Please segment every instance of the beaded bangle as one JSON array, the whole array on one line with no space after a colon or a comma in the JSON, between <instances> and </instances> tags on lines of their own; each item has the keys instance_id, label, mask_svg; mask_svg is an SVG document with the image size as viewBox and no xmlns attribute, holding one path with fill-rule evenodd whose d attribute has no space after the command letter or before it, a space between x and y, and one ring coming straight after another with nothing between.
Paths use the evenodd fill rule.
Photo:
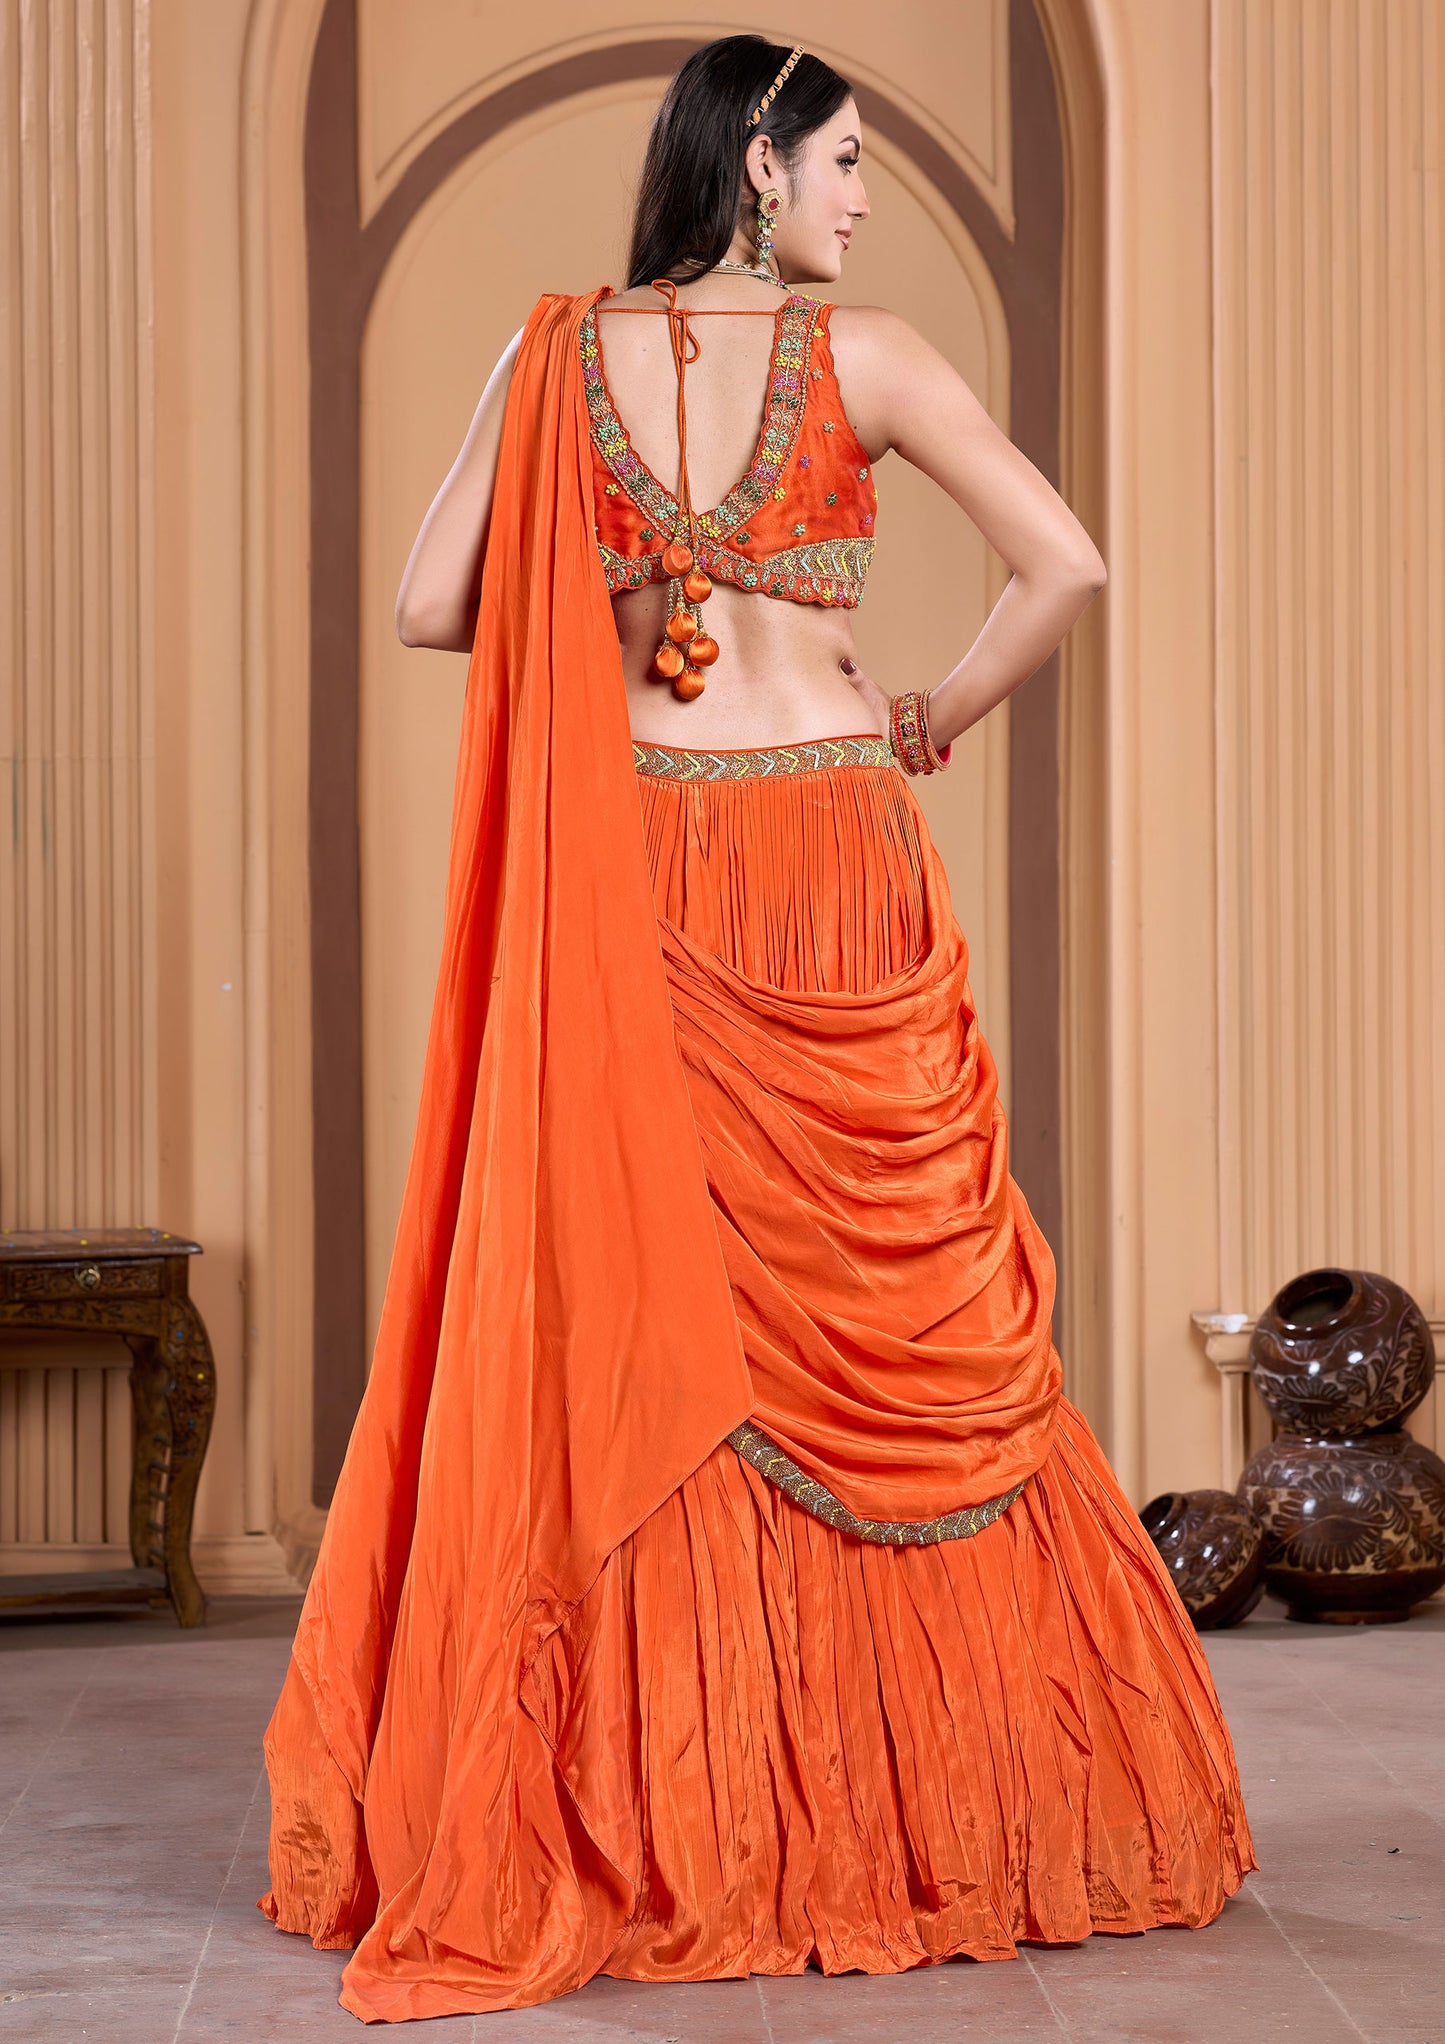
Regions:
<instances>
[{"instance_id":1,"label":"beaded bangle","mask_svg":"<svg viewBox=\"0 0 1445 2044\"><path fill-rule=\"evenodd\" d=\"M934 772L947 765L951 757L952 740L940 750L934 745L929 728L927 710L928 696L924 691L903 691L893 698L890 714L890 740L895 758L903 771L910 775Z\"/></svg>"}]
</instances>

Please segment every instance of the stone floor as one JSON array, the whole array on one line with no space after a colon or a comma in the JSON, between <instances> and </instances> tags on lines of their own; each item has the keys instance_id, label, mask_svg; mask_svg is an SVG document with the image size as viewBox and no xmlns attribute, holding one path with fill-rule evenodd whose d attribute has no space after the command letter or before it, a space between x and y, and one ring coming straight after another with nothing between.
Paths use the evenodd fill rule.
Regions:
<instances>
[{"instance_id":1,"label":"stone floor","mask_svg":"<svg viewBox=\"0 0 1445 2044\"><path fill-rule=\"evenodd\" d=\"M1067 2038L1106 2044L1252 2044L1286 2034L1309 2044L1445 2044L1445 1604L1437 1600L1404 1625L1339 1629L1291 1624L1268 1599L1242 1627L1204 1639L1237 1744L1260 1866L1212 1926L1022 1950L1016 1962L956 1962L893 1978L806 1976L668 1987L599 1981L542 2009L405 2025L406 2039L506 2044L835 2044ZM358 2036L360 2025L334 1998L345 1956L277 1932L254 1906L266 1883L267 1794L258 1741L282 1676L296 1601L214 1599L207 1627L183 1634L161 1613L0 1621L0 2040L164 2044L226 2038L245 2044L300 2044Z\"/></svg>"}]
</instances>

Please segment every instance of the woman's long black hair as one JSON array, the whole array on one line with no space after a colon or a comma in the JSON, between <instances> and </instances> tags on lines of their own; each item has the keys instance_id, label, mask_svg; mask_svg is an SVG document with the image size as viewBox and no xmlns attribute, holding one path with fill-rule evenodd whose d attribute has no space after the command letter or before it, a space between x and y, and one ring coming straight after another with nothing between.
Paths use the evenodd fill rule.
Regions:
<instances>
[{"instance_id":1,"label":"woman's long black hair","mask_svg":"<svg viewBox=\"0 0 1445 2044\"><path fill-rule=\"evenodd\" d=\"M634 213L627 274L628 288L671 274L686 260L687 269L709 268L725 255L739 222L744 156L749 141L759 132L768 133L786 172L791 173L802 145L850 97L852 86L822 59L804 50L756 128L745 125L787 59L792 46L775 44L756 34L739 34L712 40L687 58L670 83L650 129Z\"/></svg>"}]
</instances>

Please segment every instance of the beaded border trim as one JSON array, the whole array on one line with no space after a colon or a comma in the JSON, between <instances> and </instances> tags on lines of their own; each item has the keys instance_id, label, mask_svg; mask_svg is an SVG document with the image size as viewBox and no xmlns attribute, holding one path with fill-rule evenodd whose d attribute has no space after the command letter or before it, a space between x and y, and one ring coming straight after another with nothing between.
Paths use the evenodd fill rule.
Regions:
<instances>
[{"instance_id":1,"label":"beaded border trim","mask_svg":"<svg viewBox=\"0 0 1445 2044\"><path fill-rule=\"evenodd\" d=\"M726 1436L729 1444L770 1482L818 1520L865 1542L890 1546L929 1545L972 1536L994 1522L1021 1493L1027 1478L1002 1495L975 1506L964 1507L929 1521L892 1521L861 1518L851 1512L825 1485L807 1475L767 1434L747 1420Z\"/></svg>"},{"instance_id":2,"label":"beaded border trim","mask_svg":"<svg viewBox=\"0 0 1445 2044\"><path fill-rule=\"evenodd\" d=\"M895 765L890 739L880 736L862 735L797 742L765 748L714 750L666 747L648 742L632 740L633 763L639 773L685 781L713 781L817 771L835 766L879 767Z\"/></svg>"},{"instance_id":3,"label":"beaded border trim","mask_svg":"<svg viewBox=\"0 0 1445 2044\"><path fill-rule=\"evenodd\" d=\"M755 561L722 545L697 547L698 563L715 579L773 596L855 609L861 601L875 543L872 536L843 536L784 549ZM609 593L667 579L659 551L635 557L621 554L599 538L596 543Z\"/></svg>"},{"instance_id":4,"label":"beaded border trim","mask_svg":"<svg viewBox=\"0 0 1445 2044\"><path fill-rule=\"evenodd\" d=\"M803 414L806 383L813 335L816 301L791 293L778 309L762 431L749 470L715 508L695 513L694 524L700 541L725 539L776 492L779 478L789 463ZM596 333L596 305L588 308L579 325L579 346L591 435L608 468L641 511L670 538L679 528L682 515L678 500L641 461L612 402L605 379Z\"/></svg>"}]
</instances>

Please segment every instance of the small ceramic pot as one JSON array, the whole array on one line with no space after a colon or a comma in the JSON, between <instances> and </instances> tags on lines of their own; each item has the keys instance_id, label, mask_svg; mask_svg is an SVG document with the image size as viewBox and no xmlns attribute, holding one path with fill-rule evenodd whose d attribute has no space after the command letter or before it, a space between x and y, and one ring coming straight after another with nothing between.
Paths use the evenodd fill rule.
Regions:
<instances>
[{"instance_id":1,"label":"small ceramic pot","mask_svg":"<svg viewBox=\"0 0 1445 2044\"><path fill-rule=\"evenodd\" d=\"M1222 1489L1206 1489L1161 1494L1144 1507L1140 1518L1165 1563L1197 1630L1218 1629L1240 1622L1254 1607L1264 1592L1262 1531L1239 1497Z\"/></svg>"},{"instance_id":2,"label":"small ceramic pot","mask_svg":"<svg viewBox=\"0 0 1445 2044\"><path fill-rule=\"evenodd\" d=\"M1374 1430L1395 1429L1418 1406L1433 1382L1435 1367L1433 1341L1425 1315L1405 1289L1379 1273L1330 1267L1306 1271L1285 1284L1258 1319L1250 1344L1251 1378L1280 1430L1321 1439L1346 1439Z\"/></svg>"},{"instance_id":3,"label":"small ceramic pot","mask_svg":"<svg viewBox=\"0 0 1445 2044\"><path fill-rule=\"evenodd\" d=\"M1315 1440L1284 1432L1252 1457L1240 1481L1239 1496L1258 1521L1263 1534L1264 1581L1271 1594L1285 1601L1291 1619L1337 1623L1387 1622L1406 1619L1411 1608L1445 1584L1445 1461L1403 1430L1364 1435L1351 1441Z\"/></svg>"}]
</instances>

